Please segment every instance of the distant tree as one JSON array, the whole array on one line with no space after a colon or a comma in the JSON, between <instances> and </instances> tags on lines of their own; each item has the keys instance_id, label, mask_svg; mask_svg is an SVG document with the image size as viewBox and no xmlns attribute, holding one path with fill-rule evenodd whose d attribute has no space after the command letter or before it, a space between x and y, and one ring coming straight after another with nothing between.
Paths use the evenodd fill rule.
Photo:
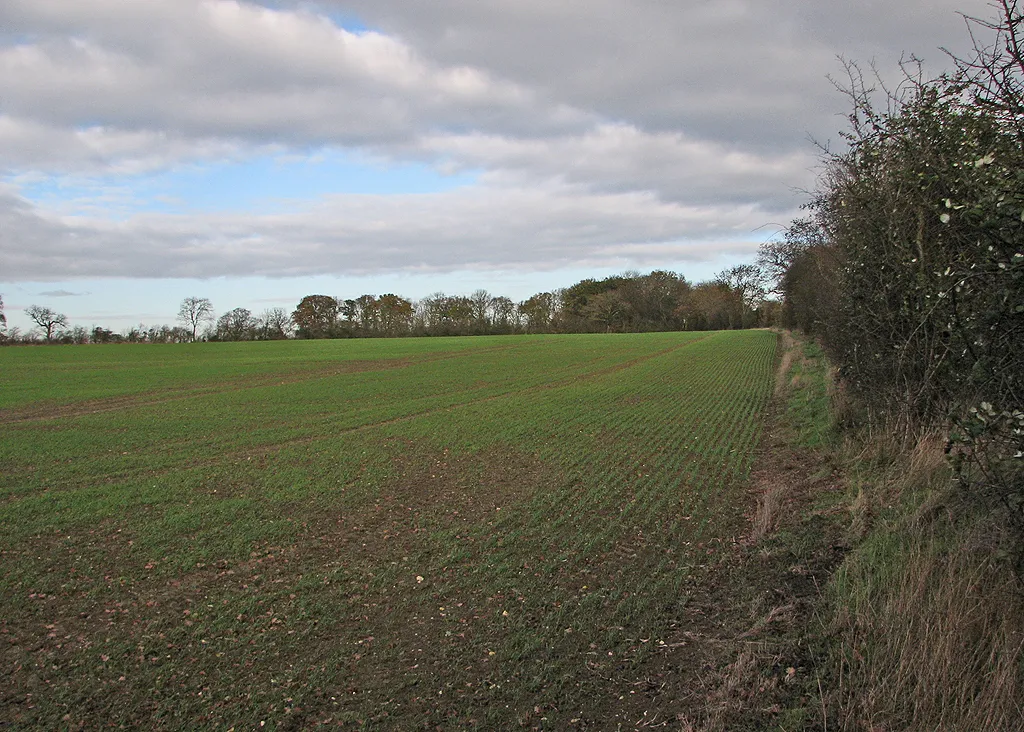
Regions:
<instances>
[{"instance_id":1,"label":"distant tree","mask_svg":"<svg viewBox=\"0 0 1024 732\"><path fill-rule=\"evenodd\" d=\"M839 256L834 247L819 245L801 250L795 255L781 280L781 290L784 297L780 323L786 327L802 329L805 333L819 333L823 325L833 318L839 306L838 298L840 277Z\"/></svg>"},{"instance_id":2,"label":"distant tree","mask_svg":"<svg viewBox=\"0 0 1024 732\"><path fill-rule=\"evenodd\" d=\"M348 334L353 334L358 328L358 306L355 299L341 299L337 299L339 309L338 314L341 324L342 329Z\"/></svg>"},{"instance_id":3,"label":"distant tree","mask_svg":"<svg viewBox=\"0 0 1024 732\"><path fill-rule=\"evenodd\" d=\"M89 344L89 331L84 327L79 325L72 328L64 333L61 340L68 343L79 345Z\"/></svg>"},{"instance_id":4,"label":"distant tree","mask_svg":"<svg viewBox=\"0 0 1024 732\"><path fill-rule=\"evenodd\" d=\"M410 301L391 293L387 293L379 297L377 301L378 320L381 333L388 336L405 335L411 330L414 311L413 305Z\"/></svg>"},{"instance_id":5,"label":"distant tree","mask_svg":"<svg viewBox=\"0 0 1024 732\"><path fill-rule=\"evenodd\" d=\"M57 328L65 328L68 324L68 319L66 315L56 312L49 308L35 305L31 305L25 312L27 316L41 328L42 328L45 334L45 341L51 342Z\"/></svg>"},{"instance_id":6,"label":"distant tree","mask_svg":"<svg viewBox=\"0 0 1024 732\"><path fill-rule=\"evenodd\" d=\"M679 303L689 290L690 286L683 277L671 272L656 270L646 275L635 273L627 273L623 275L623 282L616 290L628 310L628 320L623 323L624 328L634 331L669 330L676 327L674 312Z\"/></svg>"},{"instance_id":7,"label":"distant tree","mask_svg":"<svg viewBox=\"0 0 1024 732\"><path fill-rule=\"evenodd\" d=\"M604 330L641 331L671 330L679 326L675 314L691 287L683 277L671 272L656 270L645 275L633 270L600 280L585 279L561 291L561 306L552 325L555 330L570 332Z\"/></svg>"},{"instance_id":8,"label":"distant tree","mask_svg":"<svg viewBox=\"0 0 1024 732\"><path fill-rule=\"evenodd\" d=\"M587 319L600 324L605 332L619 331L624 329L626 322L630 315L630 307L618 290L610 290L589 296L587 304L583 307L583 314Z\"/></svg>"},{"instance_id":9,"label":"distant tree","mask_svg":"<svg viewBox=\"0 0 1024 732\"><path fill-rule=\"evenodd\" d=\"M525 326L528 332L533 333L547 332L555 313L556 299L554 293L544 292L535 295L519 304L518 309L525 321Z\"/></svg>"},{"instance_id":10,"label":"distant tree","mask_svg":"<svg viewBox=\"0 0 1024 732\"><path fill-rule=\"evenodd\" d=\"M7 328L7 320L4 312L2 295L0 295L0 343L4 342L8 337L6 332Z\"/></svg>"},{"instance_id":11,"label":"distant tree","mask_svg":"<svg viewBox=\"0 0 1024 732\"><path fill-rule=\"evenodd\" d=\"M618 276L613 276L601 280L585 279L565 289L562 296L565 312L570 320L585 320L587 316L585 311L591 298L601 294L618 289L626 282L625 278Z\"/></svg>"},{"instance_id":12,"label":"distant tree","mask_svg":"<svg viewBox=\"0 0 1024 732\"><path fill-rule=\"evenodd\" d=\"M93 328L90 337L91 342L99 344L110 343L116 343L121 342L125 339L121 335L112 331L97 326Z\"/></svg>"},{"instance_id":13,"label":"distant tree","mask_svg":"<svg viewBox=\"0 0 1024 732\"><path fill-rule=\"evenodd\" d=\"M519 325L518 312L515 304L510 298L503 296L497 296L492 299L491 309L492 313L492 325L496 332L501 333L510 333L515 332Z\"/></svg>"},{"instance_id":14,"label":"distant tree","mask_svg":"<svg viewBox=\"0 0 1024 732\"><path fill-rule=\"evenodd\" d=\"M721 330L741 327L742 318L742 303L738 295L726 283L719 281L701 283L695 286L677 308L676 315L685 330Z\"/></svg>"},{"instance_id":15,"label":"distant tree","mask_svg":"<svg viewBox=\"0 0 1024 732\"><path fill-rule=\"evenodd\" d=\"M458 335L470 332L473 319L473 304L470 298L462 296L452 296L439 292L422 299L420 306L425 331L433 335Z\"/></svg>"},{"instance_id":16,"label":"distant tree","mask_svg":"<svg viewBox=\"0 0 1024 732\"><path fill-rule=\"evenodd\" d=\"M282 308L272 308L264 311L256 320L257 324L256 329L260 340L280 340L288 338L292 327L292 322L286 311Z\"/></svg>"},{"instance_id":17,"label":"distant tree","mask_svg":"<svg viewBox=\"0 0 1024 732\"><path fill-rule=\"evenodd\" d=\"M377 298L371 295L365 294L355 299L355 316L361 331L367 335L375 335L379 329L379 304Z\"/></svg>"},{"instance_id":18,"label":"distant tree","mask_svg":"<svg viewBox=\"0 0 1024 732\"><path fill-rule=\"evenodd\" d=\"M474 315L473 301L467 296L451 296L447 301L443 312L445 321L449 324L450 332L454 334L466 334L471 332Z\"/></svg>"},{"instance_id":19,"label":"distant tree","mask_svg":"<svg viewBox=\"0 0 1024 732\"><path fill-rule=\"evenodd\" d=\"M169 326L162 326L166 329L168 342L175 343L185 343L190 341L191 333L186 329L179 326L167 327Z\"/></svg>"},{"instance_id":20,"label":"distant tree","mask_svg":"<svg viewBox=\"0 0 1024 732\"><path fill-rule=\"evenodd\" d=\"M806 250L813 247L827 245L827 238L819 222L811 218L802 218L794 221L782 232L782 237L765 242L759 249L756 263L761 272L762 284L767 294L783 295L782 281L793 262Z\"/></svg>"},{"instance_id":21,"label":"distant tree","mask_svg":"<svg viewBox=\"0 0 1024 732\"><path fill-rule=\"evenodd\" d=\"M291 317L301 338L328 338L336 334L336 329L340 307L338 299L330 296L322 295L308 295L303 298L297 306Z\"/></svg>"},{"instance_id":22,"label":"distant tree","mask_svg":"<svg viewBox=\"0 0 1024 732\"><path fill-rule=\"evenodd\" d=\"M716 276L716 280L728 287L730 291L736 295L741 305L740 321L737 327L750 327L755 324L756 312L766 294L763 270L754 264L741 264L724 270Z\"/></svg>"},{"instance_id":23,"label":"distant tree","mask_svg":"<svg viewBox=\"0 0 1024 732\"><path fill-rule=\"evenodd\" d=\"M183 300L179 309L178 319L191 333L191 340L195 342L198 329L203 323L213 319L213 307L211 302L208 298L188 297Z\"/></svg>"},{"instance_id":24,"label":"distant tree","mask_svg":"<svg viewBox=\"0 0 1024 732\"><path fill-rule=\"evenodd\" d=\"M417 305L417 314L420 327L424 333L435 335L440 333L443 323L444 303L449 297L441 291L427 296L420 300Z\"/></svg>"},{"instance_id":25,"label":"distant tree","mask_svg":"<svg viewBox=\"0 0 1024 732\"><path fill-rule=\"evenodd\" d=\"M470 295L470 300L472 304L472 317L475 322L475 328L478 333L486 333L490 324L489 317L494 299L488 291L483 289L478 289Z\"/></svg>"},{"instance_id":26,"label":"distant tree","mask_svg":"<svg viewBox=\"0 0 1024 732\"><path fill-rule=\"evenodd\" d=\"M137 335L140 342L159 343L186 343L192 341L191 331L183 327L163 325L146 328L140 324Z\"/></svg>"},{"instance_id":27,"label":"distant tree","mask_svg":"<svg viewBox=\"0 0 1024 732\"><path fill-rule=\"evenodd\" d=\"M246 308L236 308L221 316L217 322L216 331L217 339L225 341L232 341L251 340L254 336L254 323L252 313Z\"/></svg>"}]
</instances>

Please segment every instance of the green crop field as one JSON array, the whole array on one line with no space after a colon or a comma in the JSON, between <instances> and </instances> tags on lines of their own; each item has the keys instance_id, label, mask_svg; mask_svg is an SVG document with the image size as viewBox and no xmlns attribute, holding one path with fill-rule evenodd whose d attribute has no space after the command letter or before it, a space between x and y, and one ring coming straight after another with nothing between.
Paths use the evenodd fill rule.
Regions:
<instances>
[{"instance_id":1,"label":"green crop field","mask_svg":"<svg viewBox=\"0 0 1024 732\"><path fill-rule=\"evenodd\" d=\"M672 720L681 682L698 671L685 649L687 603L710 563L746 531L751 501L746 483L773 386L776 335L765 331L329 341L0 349L0 726L47 728L99 727L280 729L325 726L372 729L633 728L646 714Z\"/></svg>"}]
</instances>

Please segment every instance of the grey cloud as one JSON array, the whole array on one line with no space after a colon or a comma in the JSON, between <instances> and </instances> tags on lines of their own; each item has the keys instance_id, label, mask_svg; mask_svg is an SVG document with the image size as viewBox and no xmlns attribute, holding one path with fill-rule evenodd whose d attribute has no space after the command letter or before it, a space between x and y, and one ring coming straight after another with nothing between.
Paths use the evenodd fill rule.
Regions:
<instances>
[{"instance_id":1,"label":"grey cloud","mask_svg":"<svg viewBox=\"0 0 1024 732\"><path fill-rule=\"evenodd\" d=\"M793 190L799 186L810 186L815 158L810 151L756 154L737 150L716 143L689 138L679 133L647 133L630 126L605 124L583 135L535 140L512 140L495 136L471 135L436 137L422 140L423 146L434 153L462 161L466 165L503 172L492 177L523 181L540 176L559 180L598 191L621 192L636 190L653 190L664 200L687 204L744 204L756 202L768 211L790 210L799 203L800 195Z\"/></svg>"},{"instance_id":2,"label":"grey cloud","mask_svg":"<svg viewBox=\"0 0 1024 732\"><path fill-rule=\"evenodd\" d=\"M9 192L0 196L0 219L15 235L0 242L0 271L10 280L100 277L163 277L204 278L230 275L299 276L322 274L361 275L388 272L444 272L470 268L530 270L627 262L639 265L660 261L704 261L724 250L752 253L757 243L752 231L763 222L767 213L754 205L687 206L663 202L650 193L595 194L553 184L546 187L486 187L472 191L410 196L338 195L302 213L263 216L209 215L198 217L146 214L124 222L64 220L43 214ZM28 250L13 243L22 241L36 242Z\"/></svg>"},{"instance_id":3,"label":"grey cloud","mask_svg":"<svg viewBox=\"0 0 1024 732\"><path fill-rule=\"evenodd\" d=\"M749 252L757 226L786 220L801 200L795 189L811 186L815 156L807 134L826 141L842 123L845 102L824 77L841 71L836 55L877 62L887 75L903 51L922 53L938 69L945 61L936 47L962 45L965 35L955 9L986 16L984 0L867 0L857 3L794 3L781 0L713 0L681 3L662 0L430 0L327 0L257 4L222 0L5 0L0 7L0 168L11 179L73 171L125 173L165 169L180 163L333 146L358 148L385 159L414 159L444 168L482 170L482 186L433 196L335 197L292 216L127 216L99 200L91 218L62 218L19 199L14 188L0 188L0 276L13 279L100 276L190 277L447 270L470 267L538 268L599 262L657 262L705 257L726 247ZM352 35L316 13L339 10L358 15L375 31Z\"/></svg>"},{"instance_id":4,"label":"grey cloud","mask_svg":"<svg viewBox=\"0 0 1024 732\"><path fill-rule=\"evenodd\" d=\"M189 137L160 130L132 130L98 127L84 129L9 117L0 111L0 157L9 171L33 171L36 177L46 174L40 171L95 171L119 174L130 174L165 169L185 161L219 160L237 158L260 151L259 147L241 144L238 140Z\"/></svg>"},{"instance_id":5,"label":"grey cloud","mask_svg":"<svg viewBox=\"0 0 1024 732\"><path fill-rule=\"evenodd\" d=\"M557 3L457 0L410 3L403 0L322 0L320 8L342 7L389 33L348 34L294 2L290 13L242 3L183 0L126 4L112 0L9 0L0 11L0 26L34 41L0 47L0 110L9 125L79 132L91 126L111 135L149 135L151 147L181 139L197 142L214 139L302 146L328 143L397 149L423 134L475 132L517 138L538 138L584 131L598 123L621 123L656 132L678 132L753 152L804 148L807 133L827 138L844 106L823 76L839 70L836 54L891 64L906 49L941 58L937 44L954 45L964 34L954 10L961 0L904 0L900 4L869 2L848 6L745 0L692 3L563 0ZM975 0L965 8L984 14L985 6Z\"/></svg>"},{"instance_id":6,"label":"grey cloud","mask_svg":"<svg viewBox=\"0 0 1024 732\"><path fill-rule=\"evenodd\" d=\"M91 294L89 293L79 293L61 289L56 290L38 292L39 296L50 297L76 297Z\"/></svg>"},{"instance_id":7,"label":"grey cloud","mask_svg":"<svg viewBox=\"0 0 1024 732\"><path fill-rule=\"evenodd\" d=\"M937 45L957 46L964 35L957 9L987 14L983 0L910 0L856 3L794 3L783 0L722 0L680 3L625 0L562 0L556 3L526 3L514 0L481 3L474 0L437 0L426 4L398 0L324 0L319 5L352 8L371 24L402 36L422 52L445 63L468 63L613 120L628 121L646 129L674 129L755 150L777 145L801 146L805 134L827 135L835 125L833 114L844 109L823 76L837 69L836 55L879 61L883 68L895 63L903 52L916 52L943 64Z\"/></svg>"},{"instance_id":8,"label":"grey cloud","mask_svg":"<svg viewBox=\"0 0 1024 732\"><path fill-rule=\"evenodd\" d=\"M88 0L77 5L92 7L93 13L76 12L68 4L15 2L0 12L0 21L29 30L49 29L39 40L0 48L0 93L5 117L26 124L57 126L70 130L93 128L204 138L238 138L257 143L380 145L412 138L422 129L484 126L496 130L550 131L578 123L586 117L554 104L551 110L530 90L463 64L440 65L425 58L400 40L376 33L351 34L312 14L272 12L246 4L223 2L181 2L145 3L151 17L142 17L140 7L123 10L103 0Z\"/></svg>"}]
</instances>

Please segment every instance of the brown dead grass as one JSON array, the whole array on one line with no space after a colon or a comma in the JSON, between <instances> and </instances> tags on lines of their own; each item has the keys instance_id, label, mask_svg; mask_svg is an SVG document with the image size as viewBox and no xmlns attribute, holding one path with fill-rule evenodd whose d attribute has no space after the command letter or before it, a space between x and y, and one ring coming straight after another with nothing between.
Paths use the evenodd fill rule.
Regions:
<instances>
[{"instance_id":1,"label":"brown dead grass","mask_svg":"<svg viewBox=\"0 0 1024 732\"><path fill-rule=\"evenodd\" d=\"M689 651L705 666L704 692L679 719L679 729L704 732L739 729L946 730L1024 730L1024 584L1012 565L1014 535L997 517L974 514L953 489L940 435L913 436L907 430L851 438L830 457L790 449L777 420L768 429L750 484L757 505L750 513L750 531L721 582L695 610L729 602L746 605L747 613L717 610L718 626L697 637ZM791 346L776 378L776 404L802 385L786 372L803 357ZM828 393L839 425L856 419L856 407L833 379ZM813 505L828 493L850 497L830 510ZM751 553L761 556L760 574L752 573ZM817 635L820 654L805 650ZM824 602L821 592L830 587L831 603ZM848 542L859 548L848 555ZM799 545L799 559L789 553Z\"/></svg>"},{"instance_id":2,"label":"brown dead grass","mask_svg":"<svg viewBox=\"0 0 1024 732\"><path fill-rule=\"evenodd\" d=\"M749 539L750 543L757 544L761 542L774 531L782 509L784 498L788 490L788 485L778 480L773 480L765 487L758 500L757 510L752 521Z\"/></svg>"},{"instance_id":3,"label":"brown dead grass","mask_svg":"<svg viewBox=\"0 0 1024 732\"><path fill-rule=\"evenodd\" d=\"M1008 567L993 563L965 543L951 551L940 551L931 540L912 544L899 559L902 563L895 577L884 586L873 587L869 600L856 604L838 617L847 653L844 666L845 679L836 692L842 729L985 730L1020 730L1024 715L1021 661L1024 656L1024 603L1017 578Z\"/></svg>"},{"instance_id":4,"label":"brown dead grass","mask_svg":"<svg viewBox=\"0 0 1024 732\"><path fill-rule=\"evenodd\" d=\"M774 395L777 399L782 396L787 387L787 381L794 360L798 355L793 336L789 331L782 331L779 336L778 348L782 354L776 373L774 391Z\"/></svg>"},{"instance_id":5,"label":"brown dead grass","mask_svg":"<svg viewBox=\"0 0 1024 732\"><path fill-rule=\"evenodd\" d=\"M1018 730L1024 728L1024 673L1024 587L1001 548L1014 541L1007 528L994 518L969 514L952 490L940 440L932 434L902 449L878 440L862 449L861 460L889 462L875 470L875 480L864 479L852 507L852 535L865 540L864 549L853 554L841 573L833 623L839 638L838 678L829 700L837 727L846 730L873 729L944 730ZM875 518L900 501L913 507L884 526Z\"/></svg>"}]
</instances>

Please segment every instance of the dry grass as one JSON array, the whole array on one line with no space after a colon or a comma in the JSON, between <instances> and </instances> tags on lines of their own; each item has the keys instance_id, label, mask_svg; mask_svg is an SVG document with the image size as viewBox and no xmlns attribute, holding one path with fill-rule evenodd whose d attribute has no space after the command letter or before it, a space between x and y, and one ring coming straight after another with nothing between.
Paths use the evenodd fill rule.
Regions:
<instances>
[{"instance_id":1,"label":"dry grass","mask_svg":"<svg viewBox=\"0 0 1024 732\"><path fill-rule=\"evenodd\" d=\"M861 541L868 535L874 520L874 511L871 491L860 485L857 489L856 496L850 506L851 519L848 534L851 544Z\"/></svg>"},{"instance_id":2,"label":"dry grass","mask_svg":"<svg viewBox=\"0 0 1024 732\"><path fill-rule=\"evenodd\" d=\"M712 594L694 606L715 608L715 619L703 640L704 655L695 666L704 690L669 729L697 732L804 728L818 712L807 710L805 684L812 676L814 661L806 651L807 629L812 621L812 607L818 602L817 577L824 577L831 568L805 566L805 562L831 546L828 540L803 523L809 515L823 454L801 444L802 429L815 421L827 421L819 401L807 398L806 392L819 389L821 362L806 354L804 345L788 333L780 333L780 352L771 420L764 433L761 456L751 475L751 491L756 497L756 506L750 516L749 530L730 563L722 566L719 581L706 584ZM806 550L809 542L814 548L797 556L796 543Z\"/></svg>"},{"instance_id":3,"label":"dry grass","mask_svg":"<svg viewBox=\"0 0 1024 732\"><path fill-rule=\"evenodd\" d=\"M808 435L824 435L829 428L822 359L788 332L780 334L781 357L776 375L772 421L765 432L761 456L751 476L751 487L758 500L750 518L750 528L728 582L727 611L724 605L713 638L715 653L702 675L706 689L702 698L686 716L680 716L674 729L704 732L743 730L812 728L821 711L816 692L810 690L818 657L807 648L817 628L812 609L820 603L819 590L834 567L833 541L820 524L815 502L821 492L835 486L820 439L808 440Z\"/></svg>"},{"instance_id":4,"label":"dry grass","mask_svg":"<svg viewBox=\"0 0 1024 732\"><path fill-rule=\"evenodd\" d=\"M832 651L820 683L821 714L813 713L816 725L831 730L1024 730L1024 587L1012 561L1019 538L1002 518L964 500L954 487L941 434L921 434L907 424L893 425L865 414L832 372L824 380L832 423L845 431L843 444L823 443L846 478L847 541L853 548L828 585L828 597L821 614ZM708 699L708 714L697 722L685 720L682 729L727 730L734 711L752 703L765 675L757 670L773 662L760 634L780 610L763 607L760 620L736 640L750 639L751 645L735 655ZM767 548L788 520L792 501L803 489L777 477L760 484L758 506L752 517L750 540ZM786 400L811 388L816 374L807 367L809 351L784 337L784 356L775 382L775 399ZM838 511L822 509L823 514L844 516L840 505Z\"/></svg>"},{"instance_id":5,"label":"dry grass","mask_svg":"<svg viewBox=\"0 0 1024 732\"><path fill-rule=\"evenodd\" d=\"M844 684L839 687L837 701L842 729L894 729L1005 730L1020 729L1024 713L1020 671L1024 638L1021 632L1024 609L1016 578L1009 569L981 558L965 544L950 552L938 550L934 540L912 544L898 560L903 564L886 586L872 586L870 577L857 578L871 590L841 618L845 657L843 663Z\"/></svg>"},{"instance_id":6,"label":"dry grass","mask_svg":"<svg viewBox=\"0 0 1024 732\"><path fill-rule=\"evenodd\" d=\"M746 626L718 640L724 655L709 676L703 707L677 719L677 729L705 732L738 729L763 729L756 724L770 717L777 729L882 730L1024 730L1024 587L1012 564L1014 533L997 516L980 513L976 505L965 502L953 486L941 436L901 430L896 434L875 424L875 434L850 436L843 444L827 443L806 453L833 460L847 488L845 502L834 503L812 483L796 482L781 463L753 475L758 500L746 546L760 553L766 567L788 550L806 555L820 521L849 518L844 537L853 548L828 583L827 599L767 597L751 604ZM776 382L776 401L792 403L817 383L804 349L787 344ZM844 412L856 421L855 408L835 379L825 378L834 419L842 425ZM790 411L776 434L802 435L799 416ZM813 648L800 664L789 667L794 648ZM816 631L807 604L817 605L821 624ZM768 717L750 718L751 709L759 709ZM818 408L819 402L807 401L804 409ZM834 527L836 537L844 535L842 525ZM766 585L781 579L764 577Z\"/></svg>"},{"instance_id":7,"label":"dry grass","mask_svg":"<svg viewBox=\"0 0 1024 732\"><path fill-rule=\"evenodd\" d=\"M723 669L707 697L705 708L699 718L681 717L678 729L690 732L724 732L734 728L737 718L752 708L756 708L763 698L779 685L779 679L766 671L782 659L777 655L773 655L767 646L751 645L739 651L734 660Z\"/></svg>"},{"instance_id":8,"label":"dry grass","mask_svg":"<svg viewBox=\"0 0 1024 732\"><path fill-rule=\"evenodd\" d=\"M786 484L780 481L773 481L764 488L759 497L756 511L752 521L749 542L756 545L761 542L775 530L788 488Z\"/></svg>"},{"instance_id":9,"label":"dry grass","mask_svg":"<svg viewBox=\"0 0 1024 732\"><path fill-rule=\"evenodd\" d=\"M762 484L756 487L759 493L756 511L751 522L751 528L748 540L751 544L758 544L775 531L788 494L792 487L786 479L786 475L773 471L767 471L762 477ZM781 356L776 372L773 399L778 408L786 403L788 396L800 386L799 374L793 369L794 364L805 361L800 345L790 331L780 331L778 349Z\"/></svg>"},{"instance_id":10,"label":"dry grass","mask_svg":"<svg viewBox=\"0 0 1024 732\"><path fill-rule=\"evenodd\" d=\"M782 354L776 375L774 394L776 398L780 397L786 389L788 379L794 359L798 353L795 347L795 341L792 335L789 331L782 331L780 334L780 340L778 348Z\"/></svg>"},{"instance_id":11,"label":"dry grass","mask_svg":"<svg viewBox=\"0 0 1024 732\"><path fill-rule=\"evenodd\" d=\"M848 560L833 582L835 628L838 633L838 678L830 696L834 719L840 729L979 730L1015 730L1024 727L1022 668L1024 657L1024 597L1020 580L1000 549L1013 539L997 521L955 510L940 440L928 436L901 453L871 482L863 480L853 503L851 533L866 538ZM861 457L868 464L892 452L893 445L875 445ZM873 518L900 502L906 507L882 522Z\"/></svg>"},{"instance_id":12,"label":"dry grass","mask_svg":"<svg viewBox=\"0 0 1024 732\"><path fill-rule=\"evenodd\" d=\"M838 370L834 367L829 367L826 378L827 390L833 423L841 428L847 428L857 423L860 418L860 411L849 390L839 377Z\"/></svg>"},{"instance_id":13,"label":"dry grass","mask_svg":"<svg viewBox=\"0 0 1024 732\"><path fill-rule=\"evenodd\" d=\"M856 543L865 539L874 527L877 517L902 502L918 500L921 506L915 511L920 519L914 523L919 529L926 525L920 522L948 504L950 497L949 467L944 456L942 439L936 434L928 434L908 444L892 435L874 439L865 444L848 441L845 447L845 462L855 467L851 470L850 487L854 495L849 508L851 518L848 535L851 542Z\"/></svg>"}]
</instances>

